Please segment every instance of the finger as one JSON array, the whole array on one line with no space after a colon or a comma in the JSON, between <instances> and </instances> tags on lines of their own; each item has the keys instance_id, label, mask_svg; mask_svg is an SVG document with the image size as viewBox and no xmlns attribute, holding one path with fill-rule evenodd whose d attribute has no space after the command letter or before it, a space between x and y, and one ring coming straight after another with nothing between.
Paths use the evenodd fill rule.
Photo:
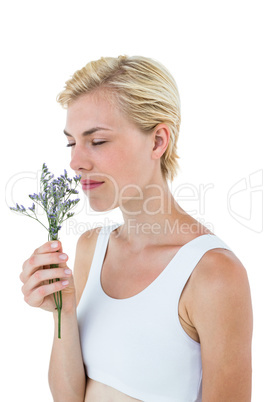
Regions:
<instances>
[{"instance_id":1,"label":"finger","mask_svg":"<svg viewBox=\"0 0 268 402\"><path fill-rule=\"evenodd\" d=\"M49 241L45 243L41 246L36 249L33 254L41 254L53 251L60 251L60 250L62 247L62 245L60 241L58 240L54 240L56 241Z\"/></svg>"},{"instance_id":2,"label":"finger","mask_svg":"<svg viewBox=\"0 0 268 402\"><path fill-rule=\"evenodd\" d=\"M32 256L38 254L42 254L54 252L62 252L62 245L60 241L58 240L56 241L51 241L47 242L38 248L33 252ZM23 270L26 268L24 267L28 265L28 263L29 259L27 259L23 264Z\"/></svg>"},{"instance_id":3,"label":"finger","mask_svg":"<svg viewBox=\"0 0 268 402\"><path fill-rule=\"evenodd\" d=\"M23 271L20 276L21 281L24 282L28 280L30 276L34 274L37 270L39 270L45 266L51 267L50 266L50 265L57 264L61 267L66 267L66 263L68 259L68 255L64 253L56 252L52 253L38 254L34 254L26 261L25 262L23 267Z\"/></svg>"},{"instance_id":4,"label":"finger","mask_svg":"<svg viewBox=\"0 0 268 402\"><path fill-rule=\"evenodd\" d=\"M59 280L69 279L72 275L72 271L68 268L56 268L52 269L41 269L36 271L22 287L22 291L24 295L28 294L36 288L45 282L54 279L61 279Z\"/></svg>"},{"instance_id":5,"label":"finger","mask_svg":"<svg viewBox=\"0 0 268 402\"><path fill-rule=\"evenodd\" d=\"M43 303L45 298L50 295L54 293L64 289L69 285L69 281L68 280L64 280L62 281L58 281L51 284L44 285L37 288L33 291L28 294L27 293L24 297L25 302L31 306L36 307L40 307Z\"/></svg>"}]
</instances>

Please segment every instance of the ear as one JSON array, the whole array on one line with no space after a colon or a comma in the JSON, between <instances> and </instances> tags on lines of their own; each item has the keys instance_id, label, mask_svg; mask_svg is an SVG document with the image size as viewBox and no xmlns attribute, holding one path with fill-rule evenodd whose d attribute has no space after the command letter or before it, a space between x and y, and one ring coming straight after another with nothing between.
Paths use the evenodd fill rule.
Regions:
<instances>
[{"instance_id":1,"label":"ear","mask_svg":"<svg viewBox=\"0 0 268 402\"><path fill-rule=\"evenodd\" d=\"M153 144L152 155L152 159L160 159L164 153L167 148L170 138L170 133L169 129L167 125L163 123L157 125L154 130L152 136L153 134Z\"/></svg>"}]
</instances>

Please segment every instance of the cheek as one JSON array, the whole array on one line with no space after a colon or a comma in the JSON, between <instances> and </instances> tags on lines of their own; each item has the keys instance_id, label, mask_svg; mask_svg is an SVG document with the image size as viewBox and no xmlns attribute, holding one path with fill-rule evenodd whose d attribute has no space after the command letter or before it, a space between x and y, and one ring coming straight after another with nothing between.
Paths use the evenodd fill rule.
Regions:
<instances>
[{"instance_id":1,"label":"cheek","mask_svg":"<svg viewBox=\"0 0 268 402\"><path fill-rule=\"evenodd\" d=\"M118 195L126 200L129 197L138 197L142 195L145 187L149 181L148 176L149 172L149 168L144 161L138 158L126 158L125 160L121 159L117 172L115 172L114 177L118 190Z\"/></svg>"},{"instance_id":2,"label":"cheek","mask_svg":"<svg viewBox=\"0 0 268 402\"><path fill-rule=\"evenodd\" d=\"M128 141L128 143L121 144L108 149L107 146L107 152L102 153L98 160L96 158L96 163L98 163L103 172L112 177L120 187L129 184L142 184L143 180L150 171L151 167L150 146L148 139L139 139L139 141Z\"/></svg>"},{"instance_id":3,"label":"cheek","mask_svg":"<svg viewBox=\"0 0 268 402\"><path fill-rule=\"evenodd\" d=\"M134 155L131 153L126 153L124 154L118 155L118 158L110 160L107 167L111 175L114 175L114 178L123 183L135 183L139 182L142 176L147 169L146 162L144 158Z\"/></svg>"}]
</instances>

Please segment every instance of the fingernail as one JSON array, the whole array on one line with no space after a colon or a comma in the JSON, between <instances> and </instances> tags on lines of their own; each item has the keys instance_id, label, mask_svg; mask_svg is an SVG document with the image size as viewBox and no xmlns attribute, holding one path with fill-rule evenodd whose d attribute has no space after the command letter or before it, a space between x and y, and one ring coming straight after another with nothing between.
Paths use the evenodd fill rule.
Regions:
<instances>
[{"instance_id":1,"label":"fingernail","mask_svg":"<svg viewBox=\"0 0 268 402\"><path fill-rule=\"evenodd\" d=\"M67 255L65 254L60 254L59 257L61 260L66 260L67 259Z\"/></svg>"},{"instance_id":2,"label":"fingernail","mask_svg":"<svg viewBox=\"0 0 268 402\"><path fill-rule=\"evenodd\" d=\"M65 280L66 281L62 281L62 285L64 286L69 284L69 281Z\"/></svg>"},{"instance_id":3,"label":"fingernail","mask_svg":"<svg viewBox=\"0 0 268 402\"><path fill-rule=\"evenodd\" d=\"M65 274L69 275L73 272L69 269L66 269L64 270Z\"/></svg>"},{"instance_id":4,"label":"fingernail","mask_svg":"<svg viewBox=\"0 0 268 402\"><path fill-rule=\"evenodd\" d=\"M51 243L51 248L57 248L58 246L58 242L55 242Z\"/></svg>"}]
</instances>

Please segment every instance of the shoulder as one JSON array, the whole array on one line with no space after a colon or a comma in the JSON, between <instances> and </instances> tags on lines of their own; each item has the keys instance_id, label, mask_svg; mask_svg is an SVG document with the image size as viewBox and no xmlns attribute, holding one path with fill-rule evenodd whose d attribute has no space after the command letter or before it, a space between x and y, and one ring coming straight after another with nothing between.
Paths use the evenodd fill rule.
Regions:
<instances>
[{"instance_id":1,"label":"shoulder","mask_svg":"<svg viewBox=\"0 0 268 402\"><path fill-rule=\"evenodd\" d=\"M88 276L92 262L97 241L98 235L100 231L101 227L96 228L92 229L85 232L79 237L76 248L76 252L74 266L74 280L76 292L77 305L78 304L83 292L85 286L87 281Z\"/></svg>"},{"instance_id":2,"label":"shoulder","mask_svg":"<svg viewBox=\"0 0 268 402\"><path fill-rule=\"evenodd\" d=\"M219 248L207 251L198 264L197 269L194 270L192 276L192 290L194 293L194 299L196 302L195 309L199 310L198 305L200 302L204 304L218 301L226 303L227 298L234 301L244 297L249 297L250 293L248 278L246 270L243 264L233 252L226 249Z\"/></svg>"},{"instance_id":3,"label":"shoulder","mask_svg":"<svg viewBox=\"0 0 268 402\"><path fill-rule=\"evenodd\" d=\"M250 289L246 269L233 252L225 249L215 249L207 252L200 261L194 273L193 290L193 303L191 307L191 319L198 333L202 347L202 361L204 377L204 393L209 399L208 395L213 395L213 400L218 400L218 392L227 393L225 400L229 400L229 391L236 395L249 395L251 368L251 347L253 322ZM230 384L228 393L225 387L226 383ZM213 377L214 384L210 383ZM235 400L243 400L238 398Z\"/></svg>"},{"instance_id":4,"label":"shoulder","mask_svg":"<svg viewBox=\"0 0 268 402\"><path fill-rule=\"evenodd\" d=\"M191 319L200 337L201 342L208 343L218 342L226 337L240 338L242 342L243 335L249 342L252 329L252 310L250 288L246 270L242 263L232 251L218 248L207 252L200 261L196 269L193 273L193 279L191 287L192 297L193 302L191 303L190 310Z\"/></svg>"},{"instance_id":5,"label":"shoulder","mask_svg":"<svg viewBox=\"0 0 268 402\"><path fill-rule=\"evenodd\" d=\"M84 249L84 248L88 248L88 246L91 246L96 240L100 231L101 227L96 227L98 228L94 228L83 233L79 238L77 242L77 251L80 251Z\"/></svg>"},{"instance_id":6,"label":"shoulder","mask_svg":"<svg viewBox=\"0 0 268 402\"><path fill-rule=\"evenodd\" d=\"M92 229L85 232L80 236L77 242L76 249L76 256L75 258L76 262L89 262L89 258L92 254L92 258L93 256L97 240L101 227L97 227L97 228ZM75 268L80 269L78 270L85 268L83 263L82 267L79 263Z\"/></svg>"},{"instance_id":7,"label":"shoulder","mask_svg":"<svg viewBox=\"0 0 268 402\"><path fill-rule=\"evenodd\" d=\"M233 288L237 288L237 284L248 286L248 279L246 270L243 264L233 252L229 250L221 248L218 248L207 251L201 259L198 265L198 269L194 270L193 274L196 278L197 285L196 290L201 292L201 287L210 293L220 289L223 291L230 292Z\"/></svg>"}]
</instances>

